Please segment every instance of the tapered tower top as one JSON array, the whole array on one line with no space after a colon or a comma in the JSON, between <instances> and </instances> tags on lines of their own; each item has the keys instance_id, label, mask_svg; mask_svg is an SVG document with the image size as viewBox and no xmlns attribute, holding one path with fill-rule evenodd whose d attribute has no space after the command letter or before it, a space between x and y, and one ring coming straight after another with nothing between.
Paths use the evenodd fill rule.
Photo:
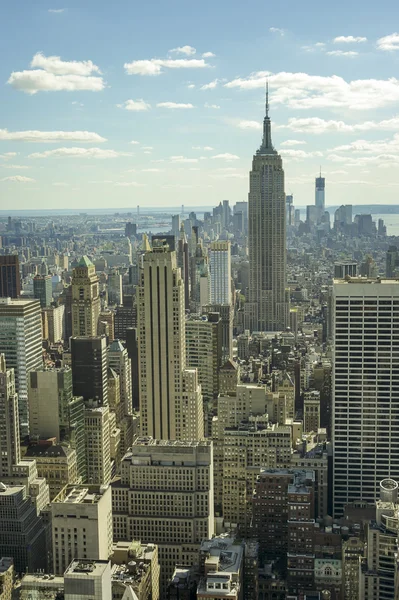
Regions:
<instances>
[{"instance_id":1,"label":"tapered tower top","mask_svg":"<svg viewBox=\"0 0 399 600\"><path fill-rule=\"evenodd\" d=\"M262 143L260 147L257 152L258 155L271 154L276 154L277 152L274 148L272 143L271 136L271 121L269 115L269 102L268 79L266 82L266 92L265 111L265 115L263 123L263 136Z\"/></svg>"}]
</instances>

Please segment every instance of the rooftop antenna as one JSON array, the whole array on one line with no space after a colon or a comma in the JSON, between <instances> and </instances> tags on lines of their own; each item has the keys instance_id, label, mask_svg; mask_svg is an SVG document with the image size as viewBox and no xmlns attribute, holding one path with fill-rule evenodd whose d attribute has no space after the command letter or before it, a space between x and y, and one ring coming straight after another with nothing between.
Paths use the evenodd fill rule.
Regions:
<instances>
[{"instance_id":1,"label":"rooftop antenna","mask_svg":"<svg viewBox=\"0 0 399 600\"><path fill-rule=\"evenodd\" d=\"M268 82L268 78L266 78L266 92L265 109L265 114L268 119L269 113L269 95Z\"/></svg>"}]
</instances>

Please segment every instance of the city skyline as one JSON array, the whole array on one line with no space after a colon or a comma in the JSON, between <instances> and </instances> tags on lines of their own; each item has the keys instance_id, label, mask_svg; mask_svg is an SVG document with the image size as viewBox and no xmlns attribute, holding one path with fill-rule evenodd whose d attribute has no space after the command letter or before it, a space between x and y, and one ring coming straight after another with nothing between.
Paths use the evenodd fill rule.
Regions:
<instances>
[{"instance_id":1,"label":"city skyline","mask_svg":"<svg viewBox=\"0 0 399 600\"><path fill-rule=\"evenodd\" d=\"M243 27L239 3L212 5L212 23L207 16L208 4L188 8L178 0L167 10L157 8L159 18L153 19L152 5L132 8L127 2L119 2L119 12L104 3L68 1L57 6L42 2L24 5L24 20L19 28L20 12L15 6L6 6L2 38L7 49L0 64L2 83L0 139L0 189L3 198L15 208L81 207L130 206L211 205L227 197L233 203L247 198L248 174L247 158L260 138L264 80L269 77L276 145L285 161L287 194L293 192L297 206L310 205L319 164L328 183L327 205L375 203L378 187L383 188L385 204L396 203L395 165L399 162L398 119L394 108L399 95L399 82L395 77L399 39L391 24L399 10L392 1L382 16L376 5L362 12L360 3L334 5L321 15L314 3L307 4L298 21L294 13L255 2L257 21ZM345 24L339 17L345 7Z\"/></svg>"}]
</instances>

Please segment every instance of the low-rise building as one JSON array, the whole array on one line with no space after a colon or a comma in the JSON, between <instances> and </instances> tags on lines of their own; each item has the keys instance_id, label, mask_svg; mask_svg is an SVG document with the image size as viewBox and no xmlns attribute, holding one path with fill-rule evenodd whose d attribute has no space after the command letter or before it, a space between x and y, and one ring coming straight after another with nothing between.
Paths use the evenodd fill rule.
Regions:
<instances>
[{"instance_id":1,"label":"low-rise building","mask_svg":"<svg viewBox=\"0 0 399 600\"><path fill-rule=\"evenodd\" d=\"M36 462L38 475L46 479L50 492L50 500L53 500L66 485L79 483L79 479L77 469L76 450L67 445L58 445L50 443L46 444L38 444L29 446L24 457L34 458Z\"/></svg>"}]
</instances>

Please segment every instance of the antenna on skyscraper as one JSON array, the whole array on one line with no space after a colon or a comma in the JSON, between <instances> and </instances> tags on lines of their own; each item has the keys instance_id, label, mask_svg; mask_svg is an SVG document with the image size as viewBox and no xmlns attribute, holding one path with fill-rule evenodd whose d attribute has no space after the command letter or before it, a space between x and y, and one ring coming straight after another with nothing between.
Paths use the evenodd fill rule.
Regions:
<instances>
[{"instance_id":1,"label":"antenna on skyscraper","mask_svg":"<svg viewBox=\"0 0 399 600\"><path fill-rule=\"evenodd\" d=\"M266 93L265 110L265 114L267 118L269 115L269 97L268 82L268 78L266 78Z\"/></svg>"},{"instance_id":2,"label":"antenna on skyscraper","mask_svg":"<svg viewBox=\"0 0 399 600\"><path fill-rule=\"evenodd\" d=\"M319 175L321 179L321 164L320 166L320 175Z\"/></svg>"}]
</instances>

